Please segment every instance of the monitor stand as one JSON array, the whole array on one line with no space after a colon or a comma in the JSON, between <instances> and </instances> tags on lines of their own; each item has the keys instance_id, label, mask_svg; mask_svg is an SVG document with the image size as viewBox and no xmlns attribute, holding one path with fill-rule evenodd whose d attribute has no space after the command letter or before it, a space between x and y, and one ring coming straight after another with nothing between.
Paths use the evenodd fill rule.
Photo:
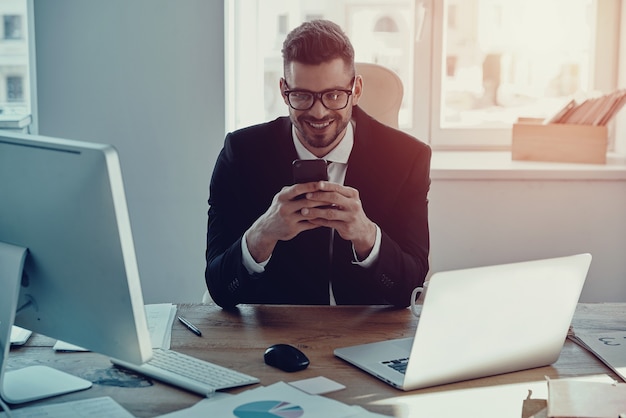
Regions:
<instances>
[{"instance_id":1,"label":"monitor stand","mask_svg":"<svg viewBox=\"0 0 626 418\"><path fill-rule=\"evenodd\" d=\"M46 366L31 366L15 370L5 371L10 349L10 337L12 326L14 322L27 249L9 244L0 242L0 289L4 289L0 294L0 395L6 402L14 404L27 402L67 393L86 389L92 386L91 382Z\"/></svg>"}]
</instances>

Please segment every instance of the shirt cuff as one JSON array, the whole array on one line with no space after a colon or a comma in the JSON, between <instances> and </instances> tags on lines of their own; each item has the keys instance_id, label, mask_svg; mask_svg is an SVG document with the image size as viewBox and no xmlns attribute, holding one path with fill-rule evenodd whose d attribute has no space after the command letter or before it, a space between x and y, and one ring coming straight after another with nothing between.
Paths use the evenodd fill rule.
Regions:
<instances>
[{"instance_id":1,"label":"shirt cuff","mask_svg":"<svg viewBox=\"0 0 626 418\"><path fill-rule=\"evenodd\" d=\"M247 230L243 236L241 241L242 259L242 263L250 275L259 274L265 272L265 267L270 260L271 256L266 260L258 264L251 255L247 245Z\"/></svg>"},{"instance_id":2,"label":"shirt cuff","mask_svg":"<svg viewBox=\"0 0 626 418\"><path fill-rule=\"evenodd\" d=\"M379 257L381 242L381 231L378 225L375 224L376 228L376 233L375 242L373 247L369 255L363 261L359 261L353 244L352 247L354 261L353 259L352 263L359 266L364 268L368 268L372 266Z\"/></svg>"}]
</instances>

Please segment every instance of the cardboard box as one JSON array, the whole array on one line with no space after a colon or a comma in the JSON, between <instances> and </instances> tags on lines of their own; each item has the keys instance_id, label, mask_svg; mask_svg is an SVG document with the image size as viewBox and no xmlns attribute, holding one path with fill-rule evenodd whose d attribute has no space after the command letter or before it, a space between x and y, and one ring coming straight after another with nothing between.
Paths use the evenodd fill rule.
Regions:
<instances>
[{"instance_id":1,"label":"cardboard box","mask_svg":"<svg viewBox=\"0 0 626 418\"><path fill-rule=\"evenodd\" d=\"M608 130L606 126L579 125L569 124L549 124L543 125L540 120L532 119L521 119L513 125L512 138L512 160L519 160L579 163L600 164L605 164L608 141Z\"/></svg>"}]
</instances>

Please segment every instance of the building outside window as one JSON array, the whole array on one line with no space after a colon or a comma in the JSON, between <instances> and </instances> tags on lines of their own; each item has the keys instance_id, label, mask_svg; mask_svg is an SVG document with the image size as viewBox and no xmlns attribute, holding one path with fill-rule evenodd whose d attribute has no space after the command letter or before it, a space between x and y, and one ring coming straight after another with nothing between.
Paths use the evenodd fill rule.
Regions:
<instances>
[{"instance_id":1,"label":"building outside window","mask_svg":"<svg viewBox=\"0 0 626 418\"><path fill-rule=\"evenodd\" d=\"M23 80L23 76L9 76L6 78L7 82L7 102L16 103L14 102L23 103L24 101Z\"/></svg>"},{"instance_id":2,"label":"building outside window","mask_svg":"<svg viewBox=\"0 0 626 418\"><path fill-rule=\"evenodd\" d=\"M30 91L29 42L27 28L27 0L1 0L0 5L0 20L2 37L0 39L0 128L10 126L15 121L21 121L31 115Z\"/></svg>"},{"instance_id":3,"label":"building outside window","mask_svg":"<svg viewBox=\"0 0 626 418\"><path fill-rule=\"evenodd\" d=\"M23 39L22 21L25 16L19 15L4 15L3 22L4 20L4 39L8 40L15 39Z\"/></svg>"}]
</instances>

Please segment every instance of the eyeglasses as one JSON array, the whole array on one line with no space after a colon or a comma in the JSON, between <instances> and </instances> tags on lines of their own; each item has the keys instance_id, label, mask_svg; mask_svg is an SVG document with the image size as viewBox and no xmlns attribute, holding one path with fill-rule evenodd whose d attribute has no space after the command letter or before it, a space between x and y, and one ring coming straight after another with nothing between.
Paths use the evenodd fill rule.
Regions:
<instances>
[{"instance_id":1,"label":"eyeglasses","mask_svg":"<svg viewBox=\"0 0 626 418\"><path fill-rule=\"evenodd\" d=\"M287 89L282 93L285 95L290 106L295 110L303 111L311 109L314 105L316 100L320 100L323 106L330 110L340 110L345 108L348 104L350 96L353 94L354 84L357 77L353 77L350 83L352 85L351 89L331 89L318 92L314 92L306 90L291 90ZM285 80L285 86L289 87Z\"/></svg>"}]
</instances>

